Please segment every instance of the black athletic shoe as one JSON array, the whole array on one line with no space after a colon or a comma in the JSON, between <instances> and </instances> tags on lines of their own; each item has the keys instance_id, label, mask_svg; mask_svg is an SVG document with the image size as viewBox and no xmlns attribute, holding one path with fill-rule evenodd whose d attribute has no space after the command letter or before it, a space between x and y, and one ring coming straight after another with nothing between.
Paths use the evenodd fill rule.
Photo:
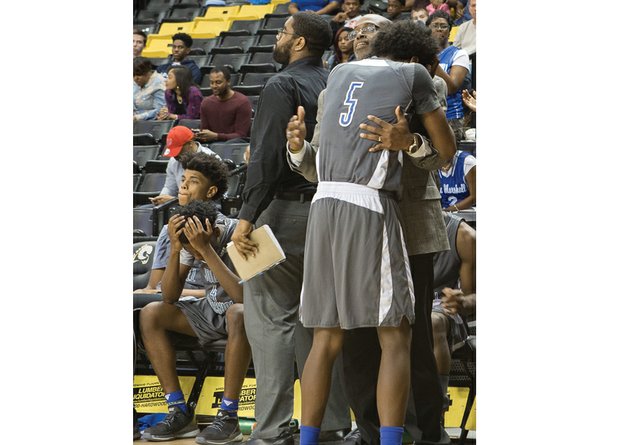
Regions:
<instances>
[{"instance_id":1,"label":"black athletic shoe","mask_svg":"<svg viewBox=\"0 0 620 445\"><path fill-rule=\"evenodd\" d=\"M169 407L169 414L160 422L152 427L145 429L141 436L148 441L165 441L180 438L191 438L196 436L199 432L199 430L193 421L193 412L186 413L180 408L176 406Z\"/></svg>"},{"instance_id":2,"label":"black athletic shoe","mask_svg":"<svg viewBox=\"0 0 620 445\"><path fill-rule=\"evenodd\" d=\"M217 414L213 422L202 431L196 438L196 443L203 445L221 445L233 442L241 442L243 439L243 435L240 430L238 417L229 415L228 411L219 409Z\"/></svg>"}]
</instances>

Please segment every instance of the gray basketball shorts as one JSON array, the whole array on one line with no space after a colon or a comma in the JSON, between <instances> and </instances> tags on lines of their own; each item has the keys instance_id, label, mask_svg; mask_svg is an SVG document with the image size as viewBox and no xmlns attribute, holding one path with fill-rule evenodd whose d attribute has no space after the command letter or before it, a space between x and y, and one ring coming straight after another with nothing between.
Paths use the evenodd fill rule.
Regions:
<instances>
[{"instance_id":1,"label":"gray basketball shorts","mask_svg":"<svg viewBox=\"0 0 620 445\"><path fill-rule=\"evenodd\" d=\"M339 327L343 329L352 329L362 327L395 327L400 325L403 317L407 318L411 325L414 321L414 294L411 274L398 207L393 199L375 189L357 184L334 182L320 182L310 209L306 237L303 283L300 306L300 320L305 327Z\"/></svg>"},{"instance_id":2,"label":"gray basketball shorts","mask_svg":"<svg viewBox=\"0 0 620 445\"><path fill-rule=\"evenodd\" d=\"M186 317L192 329L198 338L199 342L203 345L217 340L227 338L227 334L226 315L216 313L211 306L206 298L201 298L189 297L176 302L175 304L183 313Z\"/></svg>"}]
</instances>

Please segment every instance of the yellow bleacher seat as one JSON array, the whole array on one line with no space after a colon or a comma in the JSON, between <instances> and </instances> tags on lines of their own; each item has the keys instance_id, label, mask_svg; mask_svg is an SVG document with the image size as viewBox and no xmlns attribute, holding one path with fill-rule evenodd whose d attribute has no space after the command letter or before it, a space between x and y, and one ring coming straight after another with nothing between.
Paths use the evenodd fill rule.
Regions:
<instances>
[{"instance_id":1,"label":"yellow bleacher seat","mask_svg":"<svg viewBox=\"0 0 620 445\"><path fill-rule=\"evenodd\" d=\"M226 20L220 20L195 20L194 24L195 24L194 28L188 33L194 38L211 38L219 36L220 32L229 30L232 21Z\"/></svg>"},{"instance_id":2,"label":"yellow bleacher seat","mask_svg":"<svg viewBox=\"0 0 620 445\"><path fill-rule=\"evenodd\" d=\"M150 50L146 48L141 53L142 57L151 58L165 58L167 57L172 53L168 50Z\"/></svg>"},{"instance_id":3,"label":"yellow bleacher seat","mask_svg":"<svg viewBox=\"0 0 620 445\"><path fill-rule=\"evenodd\" d=\"M289 3L291 1L289 0L271 0L271 4L275 5L276 7L279 4Z\"/></svg>"},{"instance_id":4,"label":"yellow bleacher seat","mask_svg":"<svg viewBox=\"0 0 620 445\"><path fill-rule=\"evenodd\" d=\"M265 14L272 13L277 4L271 3L264 5L251 5L247 4L241 5L241 7L235 18L236 19L241 19L245 20L252 19L260 19L264 18Z\"/></svg>"},{"instance_id":5,"label":"yellow bleacher seat","mask_svg":"<svg viewBox=\"0 0 620 445\"><path fill-rule=\"evenodd\" d=\"M189 33L194 26L194 21L189 21L191 22L162 23L158 32L159 35L166 35L171 36L179 32Z\"/></svg>"},{"instance_id":6,"label":"yellow bleacher seat","mask_svg":"<svg viewBox=\"0 0 620 445\"><path fill-rule=\"evenodd\" d=\"M458 29L460 27L456 26L453 26L449 35L448 41L451 43L454 42L455 37Z\"/></svg>"},{"instance_id":7,"label":"yellow bleacher seat","mask_svg":"<svg viewBox=\"0 0 620 445\"><path fill-rule=\"evenodd\" d=\"M147 41L143 52L145 51L150 55L144 57L161 57L159 56L151 55L154 53L165 53L164 58L171 53L171 46L172 44L171 35L151 34L147 36Z\"/></svg>"},{"instance_id":8,"label":"yellow bleacher seat","mask_svg":"<svg viewBox=\"0 0 620 445\"><path fill-rule=\"evenodd\" d=\"M235 17L239 10L240 6L236 5L237 6L224 6L226 7L218 6L209 6L205 14L202 18L207 19L215 19L219 18L223 19L227 19Z\"/></svg>"}]
</instances>

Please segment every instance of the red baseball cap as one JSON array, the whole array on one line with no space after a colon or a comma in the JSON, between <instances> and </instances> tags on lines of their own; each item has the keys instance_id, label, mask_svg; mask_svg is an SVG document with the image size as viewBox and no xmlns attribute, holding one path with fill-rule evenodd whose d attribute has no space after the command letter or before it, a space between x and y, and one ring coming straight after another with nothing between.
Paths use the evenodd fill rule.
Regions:
<instances>
[{"instance_id":1,"label":"red baseball cap","mask_svg":"<svg viewBox=\"0 0 620 445\"><path fill-rule=\"evenodd\" d=\"M166 148L162 156L169 157L175 157L182 151L183 145L190 141L194 138L194 134L190 128L183 126L174 126L169 132L167 136L166 144Z\"/></svg>"}]
</instances>

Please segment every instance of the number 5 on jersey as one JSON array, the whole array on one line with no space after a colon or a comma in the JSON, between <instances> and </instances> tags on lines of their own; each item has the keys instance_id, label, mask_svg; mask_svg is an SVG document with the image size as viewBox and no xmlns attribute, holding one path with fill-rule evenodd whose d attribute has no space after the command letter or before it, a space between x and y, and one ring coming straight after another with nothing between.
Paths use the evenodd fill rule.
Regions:
<instances>
[{"instance_id":1,"label":"number 5 on jersey","mask_svg":"<svg viewBox=\"0 0 620 445\"><path fill-rule=\"evenodd\" d=\"M343 105L347 107L347 111L340 114L339 121L339 126L346 127L350 125L357 105L358 99L355 99L352 97L355 90L362 87L364 84L364 82L351 82L347 91L345 100Z\"/></svg>"}]
</instances>

